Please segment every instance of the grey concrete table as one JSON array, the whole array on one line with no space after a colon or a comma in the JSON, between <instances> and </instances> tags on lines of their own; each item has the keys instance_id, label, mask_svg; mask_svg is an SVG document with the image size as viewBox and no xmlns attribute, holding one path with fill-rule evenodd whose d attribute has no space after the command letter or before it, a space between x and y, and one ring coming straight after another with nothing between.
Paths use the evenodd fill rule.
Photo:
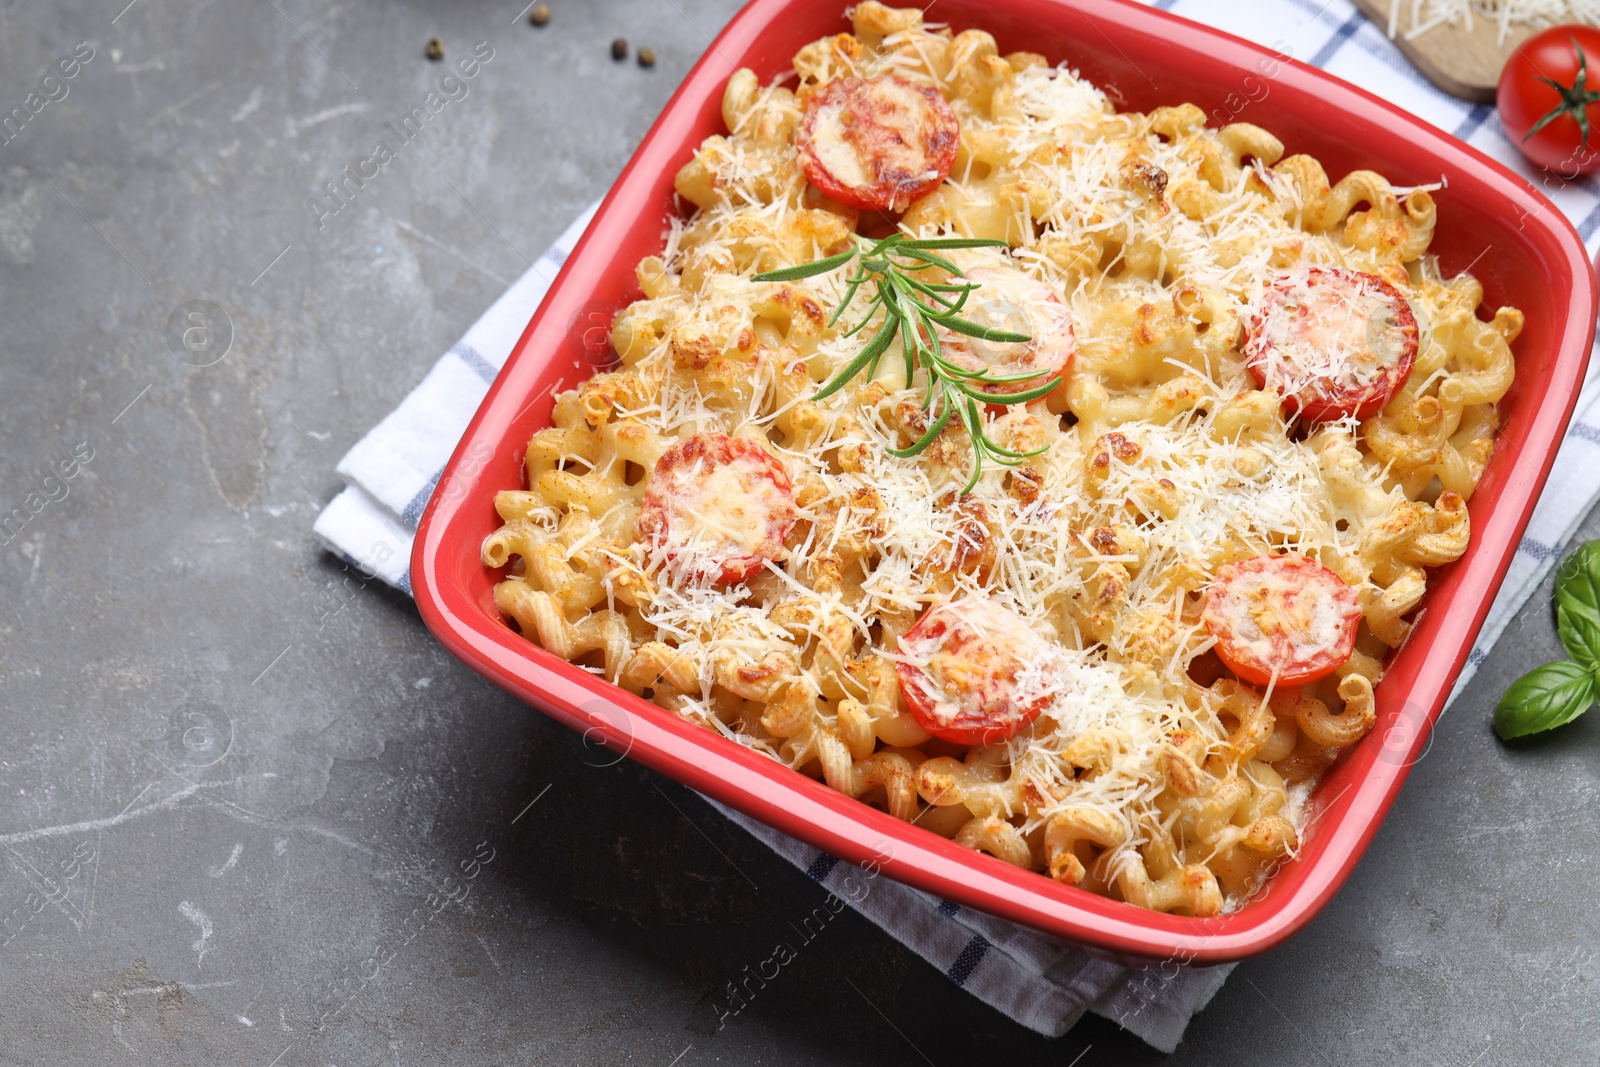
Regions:
<instances>
[{"instance_id":1,"label":"grey concrete table","mask_svg":"<svg viewBox=\"0 0 1600 1067\"><path fill-rule=\"evenodd\" d=\"M0 4L0 115L25 108L0 148L0 514L25 509L0 550L0 1062L7 1064L534 1064L1149 1063L1161 1059L1108 1023L1092 1019L1054 1043L1011 1025L853 914L832 923L745 1011L718 1029L713 997L821 901L820 890L677 786L629 763L601 769L576 737L478 679L434 644L406 599L363 583L316 549L307 528L340 484L331 462L401 398L439 354L615 174L669 94L734 8L733 0L557 1L551 25L535 30L507 3L193 4L168 0L75 0L51 5ZM1486 728L1491 705L1510 678L1559 652L1543 593L1525 612L1453 710L1350 885L1303 935L1238 970L1170 1062L1185 1064L1365 1063L1560 1064L1598 1061L1600 715L1539 743L1508 750ZM493 52L375 176L328 200L325 183L368 161L388 122L424 103L445 69L421 54L436 34L454 60ZM233 321L232 351L215 365L170 341L169 318L195 299L219 304ZM609 58L616 35L657 51L653 70Z\"/></svg>"}]
</instances>

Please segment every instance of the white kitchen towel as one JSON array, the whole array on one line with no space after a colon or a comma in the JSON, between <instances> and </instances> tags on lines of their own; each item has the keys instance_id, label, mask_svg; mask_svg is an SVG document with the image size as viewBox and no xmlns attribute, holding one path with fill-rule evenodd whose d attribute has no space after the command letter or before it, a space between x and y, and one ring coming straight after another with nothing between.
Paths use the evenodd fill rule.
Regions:
<instances>
[{"instance_id":1,"label":"white kitchen towel","mask_svg":"<svg viewBox=\"0 0 1600 1067\"><path fill-rule=\"evenodd\" d=\"M1064 1034L1087 1010L1112 1019L1161 1051L1175 1049L1190 1019L1219 989L1231 967L1128 969L1093 959L1041 934L866 873L725 808L724 813L976 996L1031 1029L1050 1035ZM538 303L594 212L592 207L447 352L418 387L342 459L338 470L349 484L318 517L313 530L346 563L409 593L408 563L413 529L455 444ZM1417 114L1530 177L1575 223L1592 250L1600 223L1600 187L1592 178L1554 186L1524 164L1489 106L1461 102L1432 88L1385 37L1345 0L1267 0L1242 5L1235 0L1157 0L1156 6L1214 25L1326 69ZM1458 694L1517 610L1544 577L1600 493L1600 392L1591 373L1551 477L1456 690Z\"/></svg>"}]
</instances>

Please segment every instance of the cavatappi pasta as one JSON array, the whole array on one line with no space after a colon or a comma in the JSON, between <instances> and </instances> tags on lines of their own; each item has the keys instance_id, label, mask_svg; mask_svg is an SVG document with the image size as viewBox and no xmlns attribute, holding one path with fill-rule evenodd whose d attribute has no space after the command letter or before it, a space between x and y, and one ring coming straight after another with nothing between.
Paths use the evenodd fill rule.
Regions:
<instances>
[{"instance_id":1,"label":"cavatappi pasta","mask_svg":"<svg viewBox=\"0 0 1600 1067\"><path fill-rule=\"evenodd\" d=\"M484 543L483 563L503 571L495 600L525 636L552 652L862 801L1005 861L1148 909L1207 916L1244 903L1277 861L1298 848L1308 784L1374 725L1373 686L1426 591L1428 568L1454 560L1468 545L1468 500L1495 446L1496 402L1510 386L1521 312L1508 307L1480 320L1481 287L1469 274L1445 279L1427 252L1436 217L1428 190L1398 190L1369 170L1331 180L1320 164L1249 123L1210 128L1195 105L1117 113L1098 89L1036 54L999 55L990 35L923 24L919 11L866 2L853 8L853 30L803 47L790 77L764 87L748 69L730 78L721 109L728 133L708 138L675 180L693 215L671 221L664 252L638 264L643 297L614 318L615 367L556 397L553 421L526 449L527 488L497 494L503 526ZM922 370L908 382L898 340L876 370L820 401L813 396L867 341L830 320L850 269L792 282L753 282L752 275L840 252L858 231L909 233L1003 238L1010 247L959 252L963 276L993 279L990 319L1045 325L1066 364L1046 398L987 409L988 437L1028 458L986 470L964 496L974 450L957 420L915 457L893 456L928 430ZM941 99L959 123L959 144L941 182L934 139L893 161L830 110L842 78L899 87L885 106L942 130ZM1305 600L1301 630L1261 621L1259 596ZM845 206L874 181L888 182L901 216ZM1334 383L1316 397L1282 384L1296 375ZM796 140L809 121L826 144L803 158ZM1316 369L1349 347L1371 363ZM1006 729L964 732L965 714ZM1344 328L1358 308L1367 340Z\"/></svg>"}]
</instances>

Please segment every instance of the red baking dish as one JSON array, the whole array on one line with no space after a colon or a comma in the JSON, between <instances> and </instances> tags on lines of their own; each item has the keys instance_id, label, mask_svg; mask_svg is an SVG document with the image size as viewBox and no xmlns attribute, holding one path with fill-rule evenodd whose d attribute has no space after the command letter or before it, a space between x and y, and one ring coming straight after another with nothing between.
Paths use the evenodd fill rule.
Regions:
<instances>
[{"instance_id":1,"label":"red baking dish","mask_svg":"<svg viewBox=\"0 0 1600 1067\"><path fill-rule=\"evenodd\" d=\"M1235 913L1206 920L1159 914L1067 887L910 826L677 717L545 652L509 628L493 604L492 575L479 564L480 542L499 525L491 500L496 490L521 486L524 444L549 419L552 392L592 374L580 336L594 318L638 297L633 266L662 247L664 217L673 210L672 177L704 137L721 131L719 109L724 84L737 67L751 66L764 82L786 69L802 44L847 29L842 0L754 0L725 29L684 82L622 173L515 348L446 468L418 530L410 573L422 617L444 645L473 668L553 717L724 803L851 862L877 861L888 875L942 897L1046 931L1101 954L1127 960L1232 961L1268 950L1304 926L1349 876L1422 750L1512 557L1567 426L1587 363L1596 311L1596 288L1583 245L1568 221L1521 178L1439 130L1360 89L1235 37L1126 0L934 0L927 19L991 31L1004 51L1027 49L1070 64L1127 108L1186 102L1270 129L1294 152L1316 155L1333 176L1370 167L1399 185L1448 182L1438 194L1437 251L1447 274L1472 266L1487 291L1486 306L1516 305L1528 316L1517 346L1518 379L1503 403L1502 440L1472 501L1472 538L1464 557L1435 575L1417 627L1378 687L1378 727L1319 783L1301 853L1277 872L1259 897ZM1246 78L1270 87L1259 103L1242 100Z\"/></svg>"}]
</instances>

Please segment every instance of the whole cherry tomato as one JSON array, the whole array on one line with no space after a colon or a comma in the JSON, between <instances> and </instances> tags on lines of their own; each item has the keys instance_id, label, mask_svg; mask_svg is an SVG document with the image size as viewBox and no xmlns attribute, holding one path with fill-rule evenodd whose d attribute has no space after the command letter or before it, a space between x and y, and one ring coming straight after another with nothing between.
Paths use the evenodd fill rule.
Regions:
<instances>
[{"instance_id":1,"label":"whole cherry tomato","mask_svg":"<svg viewBox=\"0 0 1600 1067\"><path fill-rule=\"evenodd\" d=\"M1600 76L1600 29L1582 26L1563 26L1547 29L1525 40L1505 65L1497 89L1497 108L1508 135L1528 159L1568 179L1600 167Z\"/></svg>"}]
</instances>

